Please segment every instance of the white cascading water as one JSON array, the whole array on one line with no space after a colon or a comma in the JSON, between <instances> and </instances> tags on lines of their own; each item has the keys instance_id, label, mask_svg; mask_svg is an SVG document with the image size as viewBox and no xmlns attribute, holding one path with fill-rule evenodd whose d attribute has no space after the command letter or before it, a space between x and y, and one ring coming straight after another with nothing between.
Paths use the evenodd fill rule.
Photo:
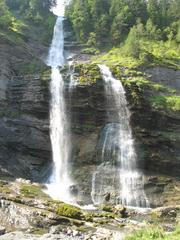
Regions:
<instances>
[{"instance_id":1,"label":"white cascading water","mask_svg":"<svg viewBox=\"0 0 180 240\"><path fill-rule=\"evenodd\" d=\"M71 92L76 86L76 82L74 78L74 75L75 67L73 59L72 61L68 61L69 71L70 80L69 85L69 91Z\"/></svg>"},{"instance_id":2,"label":"white cascading water","mask_svg":"<svg viewBox=\"0 0 180 240\"><path fill-rule=\"evenodd\" d=\"M119 177L120 189L119 187L120 195L120 200L121 204L128 206L139 207L149 207L148 201L144 191L143 176L137 168L137 158L134 146L130 124L130 112L128 108L124 89L122 85L121 81L115 79L112 75L111 71L107 66L103 65L99 65L100 70L102 74L103 79L105 83L105 88L107 99L107 101L113 100L114 101L108 104L111 104L118 109L118 123L114 124L119 126L118 128L116 125L116 133L111 134L112 130L111 131L112 126L110 124L110 132L104 137L104 141L102 149L102 161L103 161L106 150L112 155L107 157L109 158L116 157L119 164ZM98 171L94 173L93 180L93 187L92 192L96 193L96 184L95 184ZM120 150L116 150L117 146L115 149L114 145L118 146Z\"/></svg>"},{"instance_id":3,"label":"white cascading water","mask_svg":"<svg viewBox=\"0 0 180 240\"><path fill-rule=\"evenodd\" d=\"M51 78L51 82L50 89L51 93L50 116L50 135L52 150L53 166L52 173L48 181L47 188L47 192L52 198L60 200L67 202L72 202L72 197L70 191L70 187L73 183L69 175L69 156L71 144L70 140L69 131L69 125L68 120L66 114L66 108L64 96L64 84L62 75L60 71L60 67L64 64L64 42L63 21L64 9L65 5L65 1L61 0L62 1L57 1L57 5L52 10L54 14L58 15L56 23L54 29L54 33L52 42L47 60L47 65L51 67L52 71Z\"/></svg>"}]
</instances>

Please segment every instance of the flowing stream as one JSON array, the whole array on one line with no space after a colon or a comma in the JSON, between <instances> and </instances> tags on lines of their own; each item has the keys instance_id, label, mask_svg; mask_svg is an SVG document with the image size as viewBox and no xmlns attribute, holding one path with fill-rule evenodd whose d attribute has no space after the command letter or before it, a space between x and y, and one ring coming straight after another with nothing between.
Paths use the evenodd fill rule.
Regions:
<instances>
[{"instance_id":1,"label":"flowing stream","mask_svg":"<svg viewBox=\"0 0 180 240\"><path fill-rule=\"evenodd\" d=\"M50 135L52 150L53 166L52 173L48 181L47 188L47 192L51 197L67 202L72 202L72 197L70 191L70 187L74 184L69 175L69 156L71 148L71 144L69 130L69 124L66 112L66 107L64 95L64 84L63 77L61 73L60 69L63 65L65 61L64 56L64 39L63 22L64 6L65 2L61 0L56 3L58 3L56 7L53 11L54 13L59 15L56 22L54 29L54 33L51 46L49 52L47 60L47 65L51 67L52 71L51 76L51 82L50 89L51 93L50 114Z\"/></svg>"},{"instance_id":2,"label":"flowing stream","mask_svg":"<svg viewBox=\"0 0 180 240\"><path fill-rule=\"evenodd\" d=\"M110 123L106 125L103 136L100 137L101 147L101 159L102 163L94 174L92 182L92 198L94 202L99 204L103 200L101 196L102 186L100 188L104 181L104 176L107 175L107 168L114 169L114 173L118 174L117 178L119 178L118 188L119 194L119 199L120 203L127 206L142 207L149 207L148 201L145 194L144 189L143 180L143 176L137 168L137 158L134 145L134 141L132 137L132 133L130 125L130 112L128 108L124 89L121 82L113 77L108 67L103 65L99 65L101 71L105 86L105 90L107 98L107 104L111 105L111 108L117 109L117 123ZM100 196L96 198L96 192ZM103 191L102 195L106 193ZM98 182L100 184L98 187ZM111 166L107 165L111 164Z\"/></svg>"}]
</instances>

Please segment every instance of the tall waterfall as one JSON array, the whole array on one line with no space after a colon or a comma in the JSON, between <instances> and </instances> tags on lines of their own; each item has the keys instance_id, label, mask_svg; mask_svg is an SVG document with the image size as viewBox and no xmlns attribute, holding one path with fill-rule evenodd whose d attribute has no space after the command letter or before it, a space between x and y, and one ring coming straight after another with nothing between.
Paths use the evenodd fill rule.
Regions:
<instances>
[{"instance_id":1,"label":"tall waterfall","mask_svg":"<svg viewBox=\"0 0 180 240\"><path fill-rule=\"evenodd\" d=\"M71 143L69 133L69 125L66 113L66 107L64 95L64 84L62 75L60 71L60 67L64 64L65 59L63 54L64 50L64 44L63 21L63 16L58 16L54 29L54 33L52 42L47 60L47 65L51 67L52 71L51 78L51 82L50 89L51 93L50 116L50 136L52 149L53 165L52 173L48 182L47 187L47 192L51 197L67 202L72 202L72 197L70 193L70 187L73 183L69 175L69 156ZM64 1L60 1L55 12L64 13Z\"/></svg>"},{"instance_id":2,"label":"tall waterfall","mask_svg":"<svg viewBox=\"0 0 180 240\"><path fill-rule=\"evenodd\" d=\"M114 173L118 171L119 185L118 183L119 191L119 199L122 204L127 206L142 207L148 207L148 202L144 191L143 180L143 176L137 168L137 158L134 146L134 141L132 137L132 133L130 125L130 112L128 108L124 89L121 82L115 79L107 66L99 65L105 85L105 89L108 103L113 108L117 109L117 123L110 124L110 123L106 125L105 132L104 136L101 137L101 153L102 163L94 174L93 178L92 189L92 195L95 200L96 198L96 192L100 192L101 190L97 183L102 181L102 179L106 173L107 165L111 162ZM97 202L100 203L100 199L98 198ZM96 191L96 187L98 188Z\"/></svg>"}]
</instances>

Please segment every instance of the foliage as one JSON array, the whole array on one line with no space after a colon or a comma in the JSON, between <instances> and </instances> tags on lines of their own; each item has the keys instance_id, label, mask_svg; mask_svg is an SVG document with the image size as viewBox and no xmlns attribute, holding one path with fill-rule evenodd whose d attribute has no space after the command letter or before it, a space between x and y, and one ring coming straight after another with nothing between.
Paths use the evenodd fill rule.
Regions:
<instances>
[{"instance_id":1,"label":"foliage","mask_svg":"<svg viewBox=\"0 0 180 240\"><path fill-rule=\"evenodd\" d=\"M113 207L112 206L107 204L104 204L100 206L103 211L108 212L113 212Z\"/></svg>"},{"instance_id":2,"label":"foliage","mask_svg":"<svg viewBox=\"0 0 180 240\"><path fill-rule=\"evenodd\" d=\"M180 228L178 225L175 230L172 232L167 234L162 228L158 227L151 227L137 231L132 234L131 235L126 237L125 240L179 240L180 238Z\"/></svg>"},{"instance_id":3,"label":"foliage","mask_svg":"<svg viewBox=\"0 0 180 240\"><path fill-rule=\"evenodd\" d=\"M58 215L67 217L77 219L81 219L82 215L82 213L80 209L76 207L72 206L68 204L62 203L61 205L60 203L57 209L57 213Z\"/></svg>"},{"instance_id":4,"label":"foliage","mask_svg":"<svg viewBox=\"0 0 180 240\"><path fill-rule=\"evenodd\" d=\"M43 192L40 186L32 185L23 185L20 190L20 192L23 196L31 198L46 198L49 196Z\"/></svg>"},{"instance_id":5,"label":"foliage","mask_svg":"<svg viewBox=\"0 0 180 240\"><path fill-rule=\"evenodd\" d=\"M178 96L153 96L155 97L151 97L150 101L153 107L157 109L165 109L175 111L180 111L180 97Z\"/></svg>"},{"instance_id":6,"label":"foliage","mask_svg":"<svg viewBox=\"0 0 180 240\"><path fill-rule=\"evenodd\" d=\"M138 231L131 235L125 238L127 240L164 240L169 238L166 238L164 231L160 228L147 228L149 229L145 229Z\"/></svg>"},{"instance_id":7,"label":"foliage","mask_svg":"<svg viewBox=\"0 0 180 240\"><path fill-rule=\"evenodd\" d=\"M10 36L14 34L16 38L26 38L23 34L24 30L28 31L27 32L27 33L32 32L32 27L35 26L39 25L40 27L44 27L46 28L46 32L42 34L45 40L47 41L52 33L53 26L55 21L55 17L50 13L49 9L51 4L51 0L43 0L45 1L37 0L31 0L27 1L21 0L0 0L0 32L2 33L6 33Z\"/></svg>"},{"instance_id":8,"label":"foliage","mask_svg":"<svg viewBox=\"0 0 180 240\"><path fill-rule=\"evenodd\" d=\"M82 49L81 53L84 54L86 54L95 55L99 53L99 50L95 48L91 47L92 48L88 48Z\"/></svg>"},{"instance_id":9,"label":"foliage","mask_svg":"<svg viewBox=\"0 0 180 240\"><path fill-rule=\"evenodd\" d=\"M78 75L78 80L80 84L90 84L95 83L99 80L101 80L101 76L99 68L96 64L85 64L87 65L81 64L77 64L75 67L75 73L79 74Z\"/></svg>"},{"instance_id":10,"label":"foliage","mask_svg":"<svg viewBox=\"0 0 180 240\"><path fill-rule=\"evenodd\" d=\"M168 39L179 41L179 20L180 18L178 9L180 8L180 0L162 0L158 1L154 0L132 0L134 1L123 0L72 0L67 9L66 13L72 23L75 34L78 41L92 43L92 45L101 46L105 44L111 43L112 45L122 43L130 33L131 39L136 32L134 26L139 22L145 31L144 37L155 40L170 40ZM91 41L93 36L93 42Z\"/></svg>"},{"instance_id":11,"label":"foliage","mask_svg":"<svg viewBox=\"0 0 180 240\"><path fill-rule=\"evenodd\" d=\"M92 58L92 62L95 63L100 63L108 65L121 65L130 68L135 68L142 65L156 65L158 64L163 65L170 66L177 69L180 69L180 50L175 42L168 43L168 42L140 39L136 46L136 48L134 48L133 41L133 37L132 40L127 40L125 45L117 48L113 48L107 53L96 56ZM138 41L136 37L136 41Z\"/></svg>"}]
</instances>

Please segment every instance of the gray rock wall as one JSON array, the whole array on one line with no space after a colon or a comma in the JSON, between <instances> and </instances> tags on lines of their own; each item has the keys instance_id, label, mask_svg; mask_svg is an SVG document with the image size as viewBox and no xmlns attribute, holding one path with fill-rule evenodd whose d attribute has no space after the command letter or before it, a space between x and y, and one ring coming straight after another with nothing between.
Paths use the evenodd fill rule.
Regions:
<instances>
[{"instance_id":1,"label":"gray rock wall","mask_svg":"<svg viewBox=\"0 0 180 240\"><path fill-rule=\"evenodd\" d=\"M51 147L49 135L49 101L50 99L48 87L43 84L43 79L35 75L35 76L16 77L8 81L6 96L7 100L1 105L0 130L0 173L1 177L21 177L38 181L43 181L50 174L52 161L51 154ZM71 166L71 173L80 190L80 198L89 203L92 181L92 175L97 166L102 162L98 155L98 142L102 131L106 124L116 122L116 109L111 108L111 116L107 116L107 110L106 99L104 92L103 82L99 81L97 84L87 85L78 85L70 91L67 84L66 92L67 114L71 123L71 139L72 143ZM140 169L142 169L147 176L146 180L147 192L151 198L155 193L154 198L157 199L156 192L158 184L158 180L154 183L150 177L152 174L178 177L180 173L179 148L179 120L178 115L169 115L160 111L156 111L145 105L134 107L131 103L130 95L127 91L127 97L129 101L132 114L131 119ZM107 181L113 182L113 177Z\"/></svg>"}]
</instances>

